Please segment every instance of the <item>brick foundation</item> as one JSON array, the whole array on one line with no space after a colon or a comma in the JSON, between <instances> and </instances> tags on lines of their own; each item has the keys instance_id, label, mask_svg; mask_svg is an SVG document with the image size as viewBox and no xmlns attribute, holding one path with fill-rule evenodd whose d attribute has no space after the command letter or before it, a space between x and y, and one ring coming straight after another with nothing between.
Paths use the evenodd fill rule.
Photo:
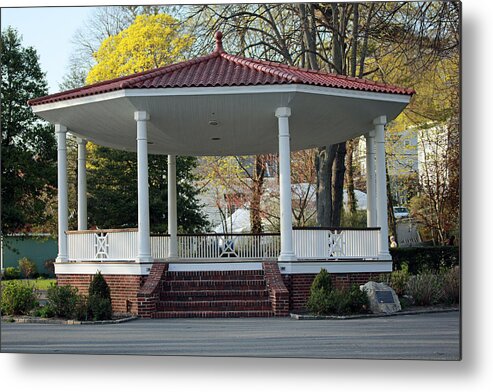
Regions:
<instances>
[{"instance_id":1,"label":"brick foundation","mask_svg":"<svg viewBox=\"0 0 493 392\"><path fill-rule=\"evenodd\" d=\"M310 292L310 288L316 274L292 274L288 275L282 275L285 285L289 292L289 306L290 310L305 310ZM349 287L354 284L361 285L371 280L377 280L383 273L368 273L331 273L333 287L340 289Z\"/></svg>"},{"instance_id":2,"label":"brick foundation","mask_svg":"<svg viewBox=\"0 0 493 392\"><path fill-rule=\"evenodd\" d=\"M275 316L289 316L289 292L286 287L281 276L277 262L263 262L263 267L266 284L269 291L269 295L273 311Z\"/></svg>"},{"instance_id":3,"label":"brick foundation","mask_svg":"<svg viewBox=\"0 0 493 392\"><path fill-rule=\"evenodd\" d=\"M127 313L138 314L138 306L137 295L146 280L146 276L136 275L103 275L110 289L113 311L117 313ZM81 294L88 295L88 291L93 275L65 274L57 275L57 281L60 286L70 285L77 288Z\"/></svg>"},{"instance_id":4,"label":"brick foundation","mask_svg":"<svg viewBox=\"0 0 493 392\"><path fill-rule=\"evenodd\" d=\"M152 267L149 275L145 283L137 295L138 305L137 307L138 315L144 318L152 318L155 316L157 309L157 304L160 298L161 282L168 268L168 264L164 263L154 263Z\"/></svg>"},{"instance_id":5,"label":"brick foundation","mask_svg":"<svg viewBox=\"0 0 493 392\"><path fill-rule=\"evenodd\" d=\"M131 313L146 318L153 318L165 313L159 306L163 304L163 285L167 278L168 263L154 263L149 276L135 275L103 275L110 288L113 311L119 313ZM264 289L265 295L255 294L254 298L240 297L244 304L241 312L228 312L224 317L239 317L266 316L265 310L256 313L252 310L248 310L250 305L247 299L255 306L266 300L271 303L271 315L280 316L288 316L290 311L296 311L305 310L311 286L316 274L280 274L277 262L263 262ZM208 287L207 290L217 290L221 284L221 278L223 274L225 279L233 279L231 273L209 272L209 277L201 277L208 273L196 271L170 275L175 281L174 286L178 287L184 284L189 280L198 280L205 279L200 283L203 285L213 278L216 280L214 287ZM383 273L331 273L333 287L338 288L348 288L353 284L361 285L371 280L377 280ZM59 286L70 285L77 288L81 294L86 295L93 275L85 274L61 274L57 276ZM224 292L222 297L212 299L220 305L225 301L234 302L237 298L224 297ZM239 285L237 289L245 290L249 294L256 291L261 292L260 288L252 287L241 288ZM244 272L236 272L242 275L248 274ZM178 317L173 313L172 317Z\"/></svg>"}]
</instances>

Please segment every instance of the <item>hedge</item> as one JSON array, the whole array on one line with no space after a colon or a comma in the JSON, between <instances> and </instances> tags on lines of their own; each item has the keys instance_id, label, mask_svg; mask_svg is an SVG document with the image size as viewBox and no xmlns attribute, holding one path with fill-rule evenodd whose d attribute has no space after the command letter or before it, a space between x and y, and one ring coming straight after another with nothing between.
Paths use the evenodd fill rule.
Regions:
<instances>
[{"instance_id":1,"label":"hedge","mask_svg":"<svg viewBox=\"0 0 493 392\"><path fill-rule=\"evenodd\" d=\"M407 264L409 273L416 274L426 271L438 272L441 268L450 268L459 265L460 257L459 246L431 246L429 247L417 247L391 248L390 252L393 260L394 270L400 270L403 264Z\"/></svg>"}]
</instances>

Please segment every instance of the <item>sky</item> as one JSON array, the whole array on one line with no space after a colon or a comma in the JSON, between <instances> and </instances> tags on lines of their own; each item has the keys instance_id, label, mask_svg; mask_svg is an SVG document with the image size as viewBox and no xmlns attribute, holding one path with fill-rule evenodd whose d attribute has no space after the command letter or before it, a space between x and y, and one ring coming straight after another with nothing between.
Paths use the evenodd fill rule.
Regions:
<instances>
[{"instance_id":1,"label":"sky","mask_svg":"<svg viewBox=\"0 0 493 392\"><path fill-rule=\"evenodd\" d=\"M90 19L91 14L97 6L143 4L153 4L168 3L179 4L184 3L178 0L171 2L156 0L30 0L2 0L1 17L1 27L2 31L9 25L13 26L23 36L23 46L31 46L36 49L40 58L41 69L47 74L48 87L50 94L60 91L59 86L68 70L70 56L73 51L72 38L77 29L83 25L85 21ZM200 2L200 0L187 0L186 4ZM215 0L214 3L221 3L225 0ZM44 5L37 7L33 5Z\"/></svg>"},{"instance_id":2,"label":"sky","mask_svg":"<svg viewBox=\"0 0 493 392\"><path fill-rule=\"evenodd\" d=\"M68 70L69 59L73 49L71 40L75 32L90 15L94 7L35 7L31 8L1 8L1 25L3 30L10 25L16 29L23 37L22 46L31 46L36 49L40 58L41 69L46 73L50 94L59 91L59 86Z\"/></svg>"}]
</instances>

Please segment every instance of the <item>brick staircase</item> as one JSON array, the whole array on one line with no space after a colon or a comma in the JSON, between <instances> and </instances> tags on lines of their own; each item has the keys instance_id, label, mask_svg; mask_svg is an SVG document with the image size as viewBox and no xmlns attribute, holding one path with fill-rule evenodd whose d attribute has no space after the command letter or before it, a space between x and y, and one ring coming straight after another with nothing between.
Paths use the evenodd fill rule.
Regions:
<instances>
[{"instance_id":1,"label":"brick staircase","mask_svg":"<svg viewBox=\"0 0 493 392\"><path fill-rule=\"evenodd\" d=\"M166 271L162 280L154 318L206 318L261 317L270 317L274 315L268 289L263 270L256 270L252 271L206 271L178 272Z\"/></svg>"},{"instance_id":2,"label":"brick staircase","mask_svg":"<svg viewBox=\"0 0 493 392\"><path fill-rule=\"evenodd\" d=\"M137 314L144 318L209 318L258 317L289 316L289 292L284 283L276 262L262 262L262 270L230 271L197 271L177 272L168 270L169 264L162 262L155 262L152 267L148 277L137 294Z\"/></svg>"}]
</instances>

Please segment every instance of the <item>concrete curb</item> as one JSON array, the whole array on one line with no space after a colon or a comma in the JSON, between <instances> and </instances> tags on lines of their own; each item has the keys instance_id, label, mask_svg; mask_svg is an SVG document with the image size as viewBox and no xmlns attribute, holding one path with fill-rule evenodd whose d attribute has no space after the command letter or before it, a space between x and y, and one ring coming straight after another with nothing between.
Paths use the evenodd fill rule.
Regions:
<instances>
[{"instance_id":1,"label":"concrete curb","mask_svg":"<svg viewBox=\"0 0 493 392\"><path fill-rule=\"evenodd\" d=\"M426 309L418 310L400 311L395 313L385 314L362 314L354 315L340 316L334 315L330 316L304 315L293 313L290 314L290 317L296 320L347 320L354 319L371 318L388 317L421 314L438 313L453 312L461 310L458 308L448 308L444 309Z\"/></svg>"},{"instance_id":2,"label":"concrete curb","mask_svg":"<svg viewBox=\"0 0 493 392\"><path fill-rule=\"evenodd\" d=\"M66 325L89 325L112 324L118 324L134 320L139 318L136 316L132 316L120 319L111 320L91 321L68 320L56 319L33 318L27 317L18 317L2 316L2 322L10 322L32 324L43 324Z\"/></svg>"}]
</instances>

